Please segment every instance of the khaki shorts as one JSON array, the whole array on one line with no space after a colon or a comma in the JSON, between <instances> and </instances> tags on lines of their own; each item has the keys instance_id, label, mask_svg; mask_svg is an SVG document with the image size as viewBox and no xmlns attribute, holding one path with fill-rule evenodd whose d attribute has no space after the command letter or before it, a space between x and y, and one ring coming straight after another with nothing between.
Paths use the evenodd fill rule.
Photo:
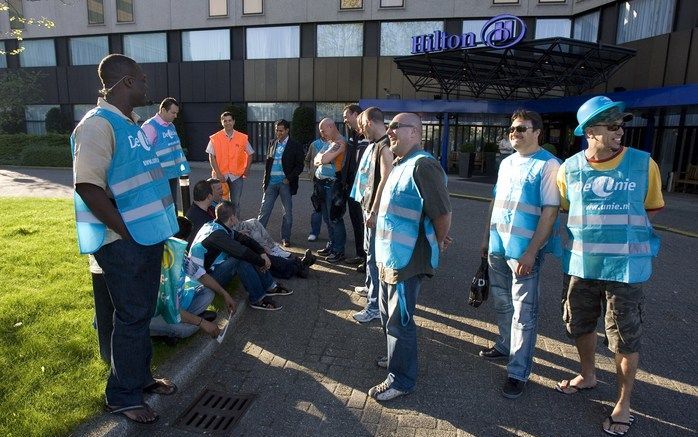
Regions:
<instances>
[{"instance_id":1,"label":"khaki shorts","mask_svg":"<svg viewBox=\"0 0 698 437\"><path fill-rule=\"evenodd\" d=\"M563 283L562 304L563 318L569 337L574 338L596 331L597 319L604 313L605 325L605 331L609 349L615 353L629 354L639 352L642 334L644 295L641 284L630 284L610 281L582 279L574 276L564 275Z\"/></svg>"}]
</instances>

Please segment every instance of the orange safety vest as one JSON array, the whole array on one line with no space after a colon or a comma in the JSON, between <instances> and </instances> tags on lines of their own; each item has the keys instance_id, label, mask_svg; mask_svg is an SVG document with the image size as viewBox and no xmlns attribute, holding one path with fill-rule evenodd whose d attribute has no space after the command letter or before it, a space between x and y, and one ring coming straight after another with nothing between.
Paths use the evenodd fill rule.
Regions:
<instances>
[{"instance_id":1,"label":"orange safety vest","mask_svg":"<svg viewBox=\"0 0 698 437\"><path fill-rule=\"evenodd\" d=\"M222 175L217 175L222 178L226 174L230 173L236 176L242 176L246 170L248 157L247 149L248 139L247 135L236 130L230 140L223 129L210 136L210 139L214 149L216 162Z\"/></svg>"}]
</instances>

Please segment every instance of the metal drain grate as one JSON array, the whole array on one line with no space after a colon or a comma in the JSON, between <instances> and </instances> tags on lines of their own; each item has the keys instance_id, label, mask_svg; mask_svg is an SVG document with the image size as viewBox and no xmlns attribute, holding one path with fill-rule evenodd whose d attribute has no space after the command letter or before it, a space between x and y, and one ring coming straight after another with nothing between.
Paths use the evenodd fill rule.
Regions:
<instances>
[{"instance_id":1,"label":"metal drain grate","mask_svg":"<svg viewBox=\"0 0 698 437\"><path fill-rule=\"evenodd\" d=\"M174 426L183 429L209 435L230 435L230 431L246 412L256 396L252 394L241 394L233 395L205 388L202 392L186 411L175 421Z\"/></svg>"}]
</instances>

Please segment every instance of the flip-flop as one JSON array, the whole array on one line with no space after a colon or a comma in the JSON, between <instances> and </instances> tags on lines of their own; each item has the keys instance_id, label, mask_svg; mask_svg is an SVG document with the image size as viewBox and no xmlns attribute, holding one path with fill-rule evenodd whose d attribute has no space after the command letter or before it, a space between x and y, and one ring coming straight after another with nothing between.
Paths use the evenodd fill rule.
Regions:
<instances>
[{"instance_id":1,"label":"flip-flop","mask_svg":"<svg viewBox=\"0 0 698 437\"><path fill-rule=\"evenodd\" d=\"M628 422L614 421L610 414L607 418L609 422L608 428L607 429L602 422L602 428L603 432L609 435L614 436L623 436L627 434L630 430L636 418L632 415L629 416ZM610 427L614 425L620 425L627 426L627 428L624 432L618 431L610 431Z\"/></svg>"},{"instance_id":2,"label":"flip-flop","mask_svg":"<svg viewBox=\"0 0 698 437\"><path fill-rule=\"evenodd\" d=\"M177 391L177 387L171 380L164 378L160 378L158 379L154 379L154 382L143 389L144 393L152 394L165 395L174 395Z\"/></svg>"},{"instance_id":3,"label":"flip-flop","mask_svg":"<svg viewBox=\"0 0 698 437\"><path fill-rule=\"evenodd\" d=\"M569 384L570 380L564 380L568 382L567 386L563 387L560 382L556 383L555 390L560 393L567 395L570 395L578 393L580 391L593 389L597 386L585 387L580 387L575 385ZM574 391L565 391L570 389Z\"/></svg>"},{"instance_id":4,"label":"flip-flop","mask_svg":"<svg viewBox=\"0 0 698 437\"><path fill-rule=\"evenodd\" d=\"M111 414L118 414L122 415L129 420L139 424L152 424L158 421L159 415L152 410L148 404L144 403L144 404L129 406L122 407L106 405L106 410ZM131 411L135 411L137 410L145 410L154 413L155 417L151 420L140 420L136 417L131 417L125 414L126 412Z\"/></svg>"}]
</instances>

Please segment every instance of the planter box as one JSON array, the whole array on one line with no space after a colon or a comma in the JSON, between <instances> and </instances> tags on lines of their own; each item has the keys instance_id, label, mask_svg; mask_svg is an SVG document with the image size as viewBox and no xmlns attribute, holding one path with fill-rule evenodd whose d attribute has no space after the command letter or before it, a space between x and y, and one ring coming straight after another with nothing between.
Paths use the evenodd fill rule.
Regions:
<instances>
[{"instance_id":1,"label":"planter box","mask_svg":"<svg viewBox=\"0 0 698 437\"><path fill-rule=\"evenodd\" d=\"M474 166L475 157L475 153L467 152L460 152L458 157L458 161L459 177L464 178L471 178Z\"/></svg>"}]
</instances>

